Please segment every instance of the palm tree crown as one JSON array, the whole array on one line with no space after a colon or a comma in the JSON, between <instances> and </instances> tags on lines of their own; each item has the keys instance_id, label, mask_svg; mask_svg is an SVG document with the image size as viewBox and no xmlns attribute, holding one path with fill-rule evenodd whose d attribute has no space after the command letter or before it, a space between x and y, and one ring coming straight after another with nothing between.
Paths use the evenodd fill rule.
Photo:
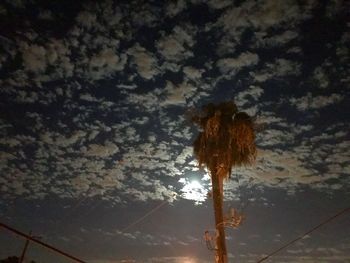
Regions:
<instances>
[{"instance_id":1,"label":"palm tree crown","mask_svg":"<svg viewBox=\"0 0 350 263\"><path fill-rule=\"evenodd\" d=\"M247 114L243 112L238 112L237 108L234 102L230 101L221 103L217 105L209 104L203 107L201 112L192 116L192 121L200 127L201 131L194 142L194 152L200 166L206 166L211 174L218 173L220 177L227 178L231 173L232 166L239 166L251 164L256 159L256 154L254 124L251 117Z\"/></svg>"}]
</instances>

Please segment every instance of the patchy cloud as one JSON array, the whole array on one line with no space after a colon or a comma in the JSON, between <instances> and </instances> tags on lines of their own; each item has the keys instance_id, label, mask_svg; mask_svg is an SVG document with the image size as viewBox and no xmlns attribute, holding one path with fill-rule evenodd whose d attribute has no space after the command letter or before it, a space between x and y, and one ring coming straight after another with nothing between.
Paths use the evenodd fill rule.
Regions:
<instances>
[{"instance_id":1,"label":"patchy cloud","mask_svg":"<svg viewBox=\"0 0 350 263\"><path fill-rule=\"evenodd\" d=\"M85 152L86 155L91 157L104 158L112 155L118 152L119 149L118 148L114 143L107 142L103 145L92 144L87 147L88 148Z\"/></svg>"},{"instance_id":2,"label":"patchy cloud","mask_svg":"<svg viewBox=\"0 0 350 263\"><path fill-rule=\"evenodd\" d=\"M90 59L88 64L90 73L89 76L90 76L94 79L100 79L103 77L109 77L114 73L117 71L121 71L124 67L125 63L126 60L125 55L118 56L114 50L112 49L105 49L93 55Z\"/></svg>"},{"instance_id":3,"label":"patchy cloud","mask_svg":"<svg viewBox=\"0 0 350 263\"><path fill-rule=\"evenodd\" d=\"M129 49L129 54L131 54L133 58L133 62L134 62L137 68L137 70L141 77L142 77L146 79L151 79L156 75L158 74L157 63L157 61L153 55L144 48L139 45L135 45L130 51Z\"/></svg>"},{"instance_id":4,"label":"patchy cloud","mask_svg":"<svg viewBox=\"0 0 350 263\"><path fill-rule=\"evenodd\" d=\"M161 39L157 41L156 45L158 49L158 51L167 61L172 62L177 62L181 60L186 59L193 56L193 53L190 48L194 45L195 41L193 37L194 33L195 33L195 29L190 27L184 28L177 25L173 30L171 34L167 35L164 35Z\"/></svg>"},{"instance_id":5,"label":"patchy cloud","mask_svg":"<svg viewBox=\"0 0 350 263\"><path fill-rule=\"evenodd\" d=\"M250 66L253 66L257 64L259 60L258 55L250 52L246 52L239 55L238 57L234 58L228 58L220 59L217 63L217 65L222 73L224 74L228 74L232 72L234 73L238 71L242 68Z\"/></svg>"},{"instance_id":6,"label":"patchy cloud","mask_svg":"<svg viewBox=\"0 0 350 263\"><path fill-rule=\"evenodd\" d=\"M279 78L287 76L296 76L300 74L301 66L298 62L280 58L281 59L277 59L272 63L266 63L265 68L262 70L255 73L251 73L251 74L257 82L262 82L275 78Z\"/></svg>"},{"instance_id":7,"label":"patchy cloud","mask_svg":"<svg viewBox=\"0 0 350 263\"><path fill-rule=\"evenodd\" d=\"M311 93L309 93L305 96L300 98L291 98L291 100L290 101L292 105L296 106L298 110L302 111L315 109L319 109L339 102L343 100L344 98L342 95L338 94L333 94L325 96L319 95L321 96L314 96L313 97Z\"/></svg>"},{"instance_id":8,"label":"patchy cloud","mask_svg":"<svg viewBox=\"0 0 350 263\"><path fill-rule=\"evenodd\" d=\"M70 11L46 5L42 8L35 0L30 6L38 8L28 14L29 5L23 1L8 1L0 6L1 21L9 21L1 36L0 67L1 77L0 102L0 176L1 211L13 219L22 201L44 206L51 200L56 200L54 205L72 207L73 219L70 224L80 224L78 214L83 210L92 217L81 214L85 219L106 225L109 217L119 226L107 231L92 231L89 226L84 234L102 235L105 241L121 241L127 246L143 243L150 250L178 248L194 251L201 243L204 226L192 222L210 223L211 218L194 219L194 215L207 215L210 207L210 176L199 168L193 154L192 144L199 131L187 120L186 112L193 108L199 109L207 103L234 99L240 111L248 112L257 122L258 159L252 167L235 168L231 179L225 182L225 204L230 205L240 201L244 191L253 191L254 211L259 219L280 214L282 196L298 198L300 193L321 193L327 196L326 206L340 205L348 193L350 168L348 120L350 44L349 24L345 22L345 1L320 2L316 1L237 1L215 0L205 1L140 2L123 3L107 0L96 3L77 3ZM142 226L158 233L122 232L120 226L130 219L127 215L139 216L148 209L148 205L161 202L171 203L167 211L177 210L175 232L181 220L192 227L188 234L160 235L158 229L175 230L165 224ZM343 262L349 245L345 241L343 245L320 246L312 251L298 247L292 248L275 260L279 262L312 262L313 257L320 261ZM272 231L264 235L246 234L249 240L235 239L241 250L229 257L238 261L255 261L261 255L242 250L253 247L268 248L262 236L272 236L275 244L287 237L282 233L278 236ZM204 263L203 258L169 257L146 255L145 262L174 262L193 260ZM73 235L62 235L60 242L73 243ZM99 208L103 209L97 221L91 213ZM144 207L143 211L133 210L134 206ZM266 209L276 207L275 214ZM60 226L59 217L52 214L56 221ZM119 213L125 207L127 212Z\"/></svg>"}]
</instances>

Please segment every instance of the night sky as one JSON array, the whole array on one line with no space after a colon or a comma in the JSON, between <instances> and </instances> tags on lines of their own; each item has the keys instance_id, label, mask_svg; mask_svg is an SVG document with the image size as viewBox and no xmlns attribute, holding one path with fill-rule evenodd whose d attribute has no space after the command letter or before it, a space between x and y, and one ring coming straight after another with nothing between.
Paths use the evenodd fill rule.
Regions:
<instances>
[{"instance_id":1,"label":"night sky","mask_svg":"<svg viewBox=\"0 0 350 263\"><path fill-rule=\"evenodd\" d=\"M213 263L214 253L207 249L203 236L206 230L214 233L213 201L208 194L211 184L207 170L199 170L191 146L199 131L188 119L188 112L207 104L233 100L239 108L254 117L259 128L256 140L259 156L252 167L234 168L230 179L224 184L225 212L234 207L244 213L247 218L238 229L227 229L227 244L230 263L252 263L350 205L350 48L350 4L345 1L248 0L108 1L88 1L2 0L0 4L0 222L39 237L46 242L91 263L123 262L160 263ZM350 262L350 213L346 213L271 258L266 262L311 263L337 263ZM0 228L0 259L20 254L25 241ZM39 246L31 244L26 257L41 262L71 262Z\"/></svg>"}]
</instances>

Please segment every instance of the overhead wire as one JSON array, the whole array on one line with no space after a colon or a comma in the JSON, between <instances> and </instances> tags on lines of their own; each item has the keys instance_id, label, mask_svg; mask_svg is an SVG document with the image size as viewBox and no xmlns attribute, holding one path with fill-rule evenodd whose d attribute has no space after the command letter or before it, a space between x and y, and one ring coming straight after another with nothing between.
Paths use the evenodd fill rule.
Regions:
<instances>
[{"instance_id":1,"label":"overhead wire","mask_svg":"<svg viewBox=\"0 0 350 263\"><path fill-rule=\"evenodd\" d=\"M86 263L86 261L80 259L66 252L44 242L39 240L36 238L30 235L28 235L10 226L0 222L0 228L4 228L30 241L40 245L54 252L62 255L68 258L77 262L84 263Z\"/></svg>"},{"instance_id":2,"label":"overhead wire","mask_svg":"<svg viewBox=\"0 0 350 263\"><path fill-rule=\"evenodd\" d=\"M163 206L169 202L166 200L164 201L158 205L142 216L138 219L131 223L127 226L122 229L121 232L125 232L127 230L143 221L143 220L152 214Z\"/></svg>"},{"instance_id":3,"label":"overhead wire","mask_svg":"<svg viewBox=\"0 0 350 263\"><path fill-rule=\"evenodd\" d=\"M276 254L282 250L286 248L299 240L303 238L309 234L315 231L321 227L325 225L336 218L350 211L350 207L348 207L338 212L334 215L328 218L311 229L306 232L302 235L290 241L284 245L265 256L256 262L258 263L262 262L266 260L272 256Z\"/></svg>"}]
</instances>

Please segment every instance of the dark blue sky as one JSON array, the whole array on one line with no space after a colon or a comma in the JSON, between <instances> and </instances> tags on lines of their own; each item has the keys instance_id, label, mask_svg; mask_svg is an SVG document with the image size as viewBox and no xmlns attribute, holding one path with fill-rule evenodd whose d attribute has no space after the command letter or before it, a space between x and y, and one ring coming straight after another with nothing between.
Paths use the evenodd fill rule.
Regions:
<instances>
[{"instance_id":1,"label":"dark blue sky","mask_svg":"<svg viewBox=\"0 0 350 263\"><path fill-rule=\"evenodd\" d=\"M167 262L182 263L213 262L213 254L205 248L204 231L214 229L212 201L207 195L210 190L210 178L205 171L199 171L190 146L199 131L186 118L186 112L210 102L234 100L239 109L253 115L261 129L257 136L258 158L252 167L233 169L232 178L225 183L225 210L245 207L246 222L236 230L227 230L229 262L256 262L260 257L303 233L350 204L349 103L350 25L348 19L350 7L345 1L274 1L182 0L163 3L156 1L31 1L2 1L0 8L0 220L27 233L31 230L45 241L90 262L101 263L131 259L137 262ZM269 262L346 262L350 260L350 234L349 215L345 215L271 258ZM2 230L0 236L0 258L20 253L23 241ZM66 262L61 258L33 245L27 256L42 262Z\"/></svg>"}]
</instances>

